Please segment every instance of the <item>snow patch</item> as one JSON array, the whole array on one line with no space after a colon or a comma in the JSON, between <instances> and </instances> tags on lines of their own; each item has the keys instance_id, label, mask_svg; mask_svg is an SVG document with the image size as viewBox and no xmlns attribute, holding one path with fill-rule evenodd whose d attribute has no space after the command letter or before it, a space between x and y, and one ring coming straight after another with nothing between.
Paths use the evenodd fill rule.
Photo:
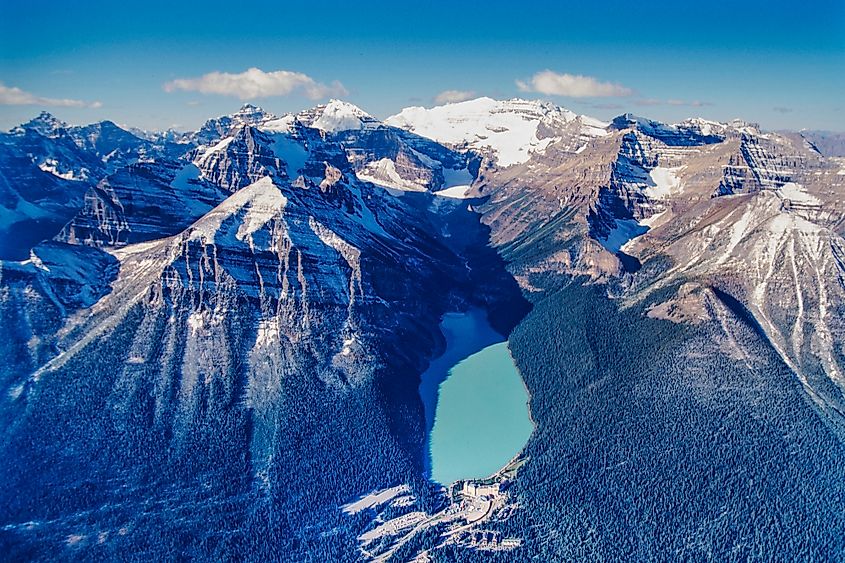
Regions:
<instances>
[{"instance_id":1,"label":"snow patch","mask_svg":"<svg viewBox=\"0 0 845 563\"><path fill-rule=\"evenodd\" d=\"M375 507L385 503L402 494L410 493L410 487L407 485L401 485L371 493L362 497L358 500L343 506L342 511L348 514L355 514L369 508Z\"/></svg>"},{"instance_id":2,"label":"snow patch","mask_svg":"<svg viewBox=\"0 0 845 563\"><path fill-rule=\"evenodd\" d=\"M47 159L38 165L39 169L60 178L67 180L71 180L78 181L86 179L84 172L77 176L72 169L65 172L59 172L58 167L58 161L54 159Z\"/></svg>"},{"instance_id":3,"label":"snow patch","mask_svg":"<svg viewBox=\"0 0 845 563\"><path fill-rule=\"evenodd\" d=\"M278 118L265 121L261 123L258 129L265 132L276 133L287 133L291 131L296 120L295 116L291 114L288 114Z\"/></svg>"},{"instance_id":4,"label":"snow patch","mask_svg":"<svg viewBox=\"0 0 845 563\"><path fill-rule=\"evenodd\" d=\"M803 185L792 182L788 182L782 186L778 191L779 195L784 199L788 200L793 203L816 206L821 204L820 200L807 192Z\"/></svg>"},{"instance_id":5,"label":"snow patch","mask_svg":"<svg viewBox=\"0 0 845 563\"><path fill-rule=\"evenodd\" d=\"M287 199L273 183L269 177L265 177L237 193L241 194L245 189L251 192L245 195L247 208L247 212L235 237L239 240L249 237L275 217L279 216L287 203Z\"/></svg>"},{"instance_id":6,"label":"snow patch","mask_svg":"<svg viewBox=\"0 0 845 563\"><path fill-rule=\"evenodd\" d=\"M656 213L647 218L640 220L639 224L650 229L661 223L661 219L666 215L667 211L666 210Z\"/></svg>"},{"instance_id":7,"label":"snow patch","mask_svg":"<svg viewBox=\"0 0 845 563\"><path fill-rule=\"evenodd\" d=\"M236 192L198 221L191 229L190 240L204 240L206 244L214 243L215 235L220 229L224 221L245 209L246 212L235 236L240 241L247 239L252 247L252 235L263 227L275 217L280 216L287 203L287 199L275 185L270 177L263 177L256 182Z\"/></svg>"},{"instance_id":8,"label":"snow patch","mask_svg":"<svg viewBox=\"0 0 845 563\"><path fill-rule=\"evenodd\" d=\"M467 194L471 187L470 185L458 185L435 192L435 195L455 199L467 199L468 195Z\"/></svg>"},{"instance_id":9,"label":"snow patch","mask_svg":"<svg viewBox=\"0 0 845 563\"><path fill-rule=\"evenodd\" d=\"M365 543L368 543L383 537L396 535L402 531L412 527L427 519L428 515L424 512L420 511L414 511L389 520L371 530L364 533L359 536L359 540Z\"/></svg>"},{"instance_id":10,"label":"snow patch","mask_svg":"<svg viewBox=\"0 0 845 563\"><path fill-rule=\"evenodd\" d=\"M188 316L187 321L188 326L191 328L191 333L194 334L201 330L205 327L206 321L204 313L199 311L195 311Z\"/></svg>"},{"instance_id":11,"label":"snow patch","mask_svg":"<svg viewBox=\"0 0 845 563\"><path fill-rule=\"evenodd\" d=\"M309 225L314 233L323 243L337 251L347 262L350 268L356 269L360 255L360 251L331 230L320 223L313 217L313 216L309 218Z\"/></svg>"},{"instance_id":12,"label":"snow patch","mask_svg":"<svg viewBox=\"0 0 845 563\"><path fill-rule=\"evenodd\" d=\"M22 262L22 264L29 263L33 264L37 268L49 272L50 270L36 254L33 248L30 251L30 257L28 261Z\"/></svg>"},{"instance_id":13,"label":"snow patch","mask_svg":"<svg viewBox=\"0 0 845 563\"><path fill-rule=\"evenodd\" d=\"M285 162L287 174L289 178L294 179L298 176L300 171L305 165L309 157L309 152L302 143L287 135L278 135L275 140L273 147L273 152Z\"/></svg>"},{"instance_id":14,"label":"snow patch","mask_svg":"<svg viewBox=\"0 0 845 563\"><path fill-rule=\"evenodd\" d=\"M280 325L278 318L270 318L272 319L260 320L259 322L257 331L256 340L254 347L257 348L265 346L279 345Z\"/></svg>"},{"instance_id":15,"label":"snow patch","mask_svg":"<svg viewBox=\"0 0 845 563\"><path fill-rule=\"evenodd\" d=\"M646 187L643 191L644 195L651 199L663 199L671 195L682 192L681 182L677 175L680 167L673 168L657 167L649 171L649 175L654 185Z\"/></svg>"},{"instance_id":16,"label":"snow patch","mask_svg":"<svg viewBox=\"0 0 845 563\"><path fill-rule=\"evenodd\" d=\"M404 191L427 191L425 187L411 180L405 179L400 176L395 167L395 163L386 157L379 160L368 163L363 169L356 172L356 175L359 180L370 182L379 186L395 190Z\"/></svg>"}]
</instances>

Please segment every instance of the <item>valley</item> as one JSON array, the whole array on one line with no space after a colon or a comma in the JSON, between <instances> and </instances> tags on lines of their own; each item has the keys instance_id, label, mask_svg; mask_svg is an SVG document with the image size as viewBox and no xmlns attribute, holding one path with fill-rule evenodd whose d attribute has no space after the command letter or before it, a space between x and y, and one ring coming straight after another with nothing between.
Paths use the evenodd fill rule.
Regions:
<instances>
[{"instance_id":1,"label":"valley","mask_svg":"<svg viewBox=\"0 0 845 563\"><path fill-rule=\"evenodd\" d=\"M481 98L429 108L411 107L383 121L339 99L279 117L250 104L183 134L130 132L108 122L76 127L44 113L0 136L1 247L0 251L0 433L0 547L12 560L111 560L128 553L142 560L434 561L755 559L772 552L793 559L835 560L843 551L845 387L845 204L841 161L821 154L808 140L739 121L720 123L693 118L670 125L627 113L605 122L541 101Z\"/></svg>"}]
</instances>

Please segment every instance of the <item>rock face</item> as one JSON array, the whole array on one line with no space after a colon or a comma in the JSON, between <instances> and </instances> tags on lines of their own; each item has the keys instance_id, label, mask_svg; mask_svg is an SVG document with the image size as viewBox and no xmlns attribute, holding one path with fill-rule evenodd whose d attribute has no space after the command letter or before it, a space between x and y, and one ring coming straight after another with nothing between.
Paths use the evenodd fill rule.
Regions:
<instances>
[{"instance_id":1,"label":"rock face","mask_svg":"<svg viewBox=\"0 0 845 563\"><path fill-rule=\"evenodd\" d=\"M572 553L554 548L561 529L555 520L528 522L525 510L559 509L564 518L593 529L548 487L584 493L573 477L547 483L562 465L594 483L614 468L589 457L597 446L577 442L586 427L599 433L590 413L626 424L603 435L614 441L632 428L627 417L650 412L652 426L641 449L615 441L611 451L666 452L650 439L689 421L659 410L635 410L666 391L657 372L623 378L624 398L600 396L622 369L666 356L660 337L690 365L672 366L672 382L701 384L697 374L739 365L759 386L742 388L751 403L778 386L760 373L777 373L801 391L802 425L841 445L845 431L845 204L841 161L825 157L801 137L764 132L752 124L691 119L671 126L626 113L607 124L543 102L481 99L429 109L409 108L382 123L354 105L334 100L298 114L274 116L253 105L207 122L195 133L134 134L108 122L73 128L46 113L0 137L0 351L8 360L0 370L0 479L0 528L12 559L113 558L129 551L147 559L248 557L267 560L356 559L356 538L382 523L345 516L338 507L371 490L403 490L403 500L382 515L401 522L403 514L438 514L447 504L422 476L426 439L418 376L445 345L438 326L443 313L482 306L496 329L508 334L534 302L536 313L518 326L512 351L530 389L539 429L529 445L526 476L516 472L514 498L505 488L485 523L501 527L489 537L526 537L520 556L566 560ZM468 524L457 542L438 536L437 555L478 548L488 531ZM620 491L600 500L623 519L653 521L628 512ZM418 538L382 551L416 557L432 542ZM632 475L651 484L663 478L643 459ZM812 468L817 460L785 431L781 437ZM725 397L718 407L746 414L742 400ZM596 545L620 545L602 527ZM683 460L660 469L686 475ZM750 453L742 472L759 465ZM708 394L691 384L696 400ZM777 411L771 428L783 429ZM700 545L685 535L679 543Z\"/></svg>"},{"instance_id":2,"label":"rock face","mask_svg":"<svg viewBox=\"0 0 845 563\"><path fill-rule=\"evenodd\" d=\"M201 172L192 162L161 162L133 164L117 171L105 178L86 192L81 210L69 221L55 238L66 242L99 246L117 246L161 238L185 228L225 198L227 191L200 178Z\"/></svg>"},{"instance_id":3,"label":"rock face","mask_svg":"<svg viewBox=\"0 0 845 563\"><path fill-rule=\"evenodd\" d=\"M286 173L281 167L281 162L269 148L270 140L253 127L245 126L234 129L232 135L224 138L211 147L200 146L192 159L204 178L229 192L233 192L266 176L276 174L286 177Z\"/></svg>"}]
</instances>

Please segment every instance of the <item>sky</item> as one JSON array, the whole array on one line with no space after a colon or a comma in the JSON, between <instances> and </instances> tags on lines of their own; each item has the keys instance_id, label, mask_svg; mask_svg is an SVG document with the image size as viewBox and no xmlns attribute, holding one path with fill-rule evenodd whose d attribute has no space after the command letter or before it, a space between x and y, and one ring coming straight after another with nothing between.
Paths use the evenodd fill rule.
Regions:
<instances>
[{"instance_id":1,"label":"sky","mask_svg":"<svg viewBox=\"0 0 845 563\"><path fill-rule=\"evenodd\" d=\"M140 3L107 1L1 0L4 14L0 21L0 129L6 130L46 110L73 124L109 119L119 124L150 129L195 129L208 117L231 113L247 101L277 114L300 110L332 98L346 99L381 119L411 105L427 106L479 96L548 100L579 113L607 119L626 111L672 123L693 115L723 121L739 117L771 129L821 129L845 132L845 0L761 0L694 2L664 1L486 2L313 1L307 2L146 0Z\"/></svg>"}]
</instances>

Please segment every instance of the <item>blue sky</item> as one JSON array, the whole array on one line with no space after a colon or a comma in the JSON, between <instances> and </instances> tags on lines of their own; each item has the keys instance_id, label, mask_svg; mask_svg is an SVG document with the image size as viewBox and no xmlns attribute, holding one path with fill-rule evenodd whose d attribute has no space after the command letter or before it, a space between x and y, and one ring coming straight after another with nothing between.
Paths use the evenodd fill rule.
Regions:
<instances>
[{"instance_id":1,"label":"blue sky","mask_svg":"<svg viewBox=\"0 0 845 563\"><path fill-rule=\"evenodd\" d=\"M606 118L628 111L670 122L694 115L721 120L741 117L769 128L809 128L845 131L845 2L841 0L710 2L645 1L539 2L323 2L207 1L199 3L151 0L140 3L8 0L0 23L0 129L6 129L45 109L74 124L109 118L118 123L148 128L195 128L207 117L231 112L248 100L276 113L307 108L330 96L341 97L382 118L410 105L431 105L443 91L453 91L452 99L474 95L547 99L580 113ZM263 73L251 90L239 74L256 67ZM280 70L298 74L269 74Z\"/></svg>"}]
</instances>

